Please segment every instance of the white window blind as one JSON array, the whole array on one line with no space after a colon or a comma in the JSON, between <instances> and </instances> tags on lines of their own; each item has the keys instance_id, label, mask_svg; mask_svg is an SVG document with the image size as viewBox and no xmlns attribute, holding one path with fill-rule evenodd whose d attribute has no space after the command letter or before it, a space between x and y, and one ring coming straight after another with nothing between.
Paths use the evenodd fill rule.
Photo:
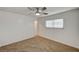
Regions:
<instances>
[{"instance_id":1,"label":"white window blind","mask_svg":"<svg viewBox=\"0 0 79 59\"><path fill-rule=\"evenodd\" d=\"M63 19L56 19L54 20L47 20L45 25L46 25L47 28L63 28Z\"/></svg>"}]
</instances>

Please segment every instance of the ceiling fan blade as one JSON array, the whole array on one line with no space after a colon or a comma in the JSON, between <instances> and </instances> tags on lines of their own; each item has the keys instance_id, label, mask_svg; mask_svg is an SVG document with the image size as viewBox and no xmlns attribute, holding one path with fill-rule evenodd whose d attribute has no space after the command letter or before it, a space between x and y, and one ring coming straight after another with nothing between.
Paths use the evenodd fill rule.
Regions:
<instances>
[{"instance_id":1,"label":"ceiling fan blade","mask_svg":"<svg viewBox=\"0 0 79 59\"><path fill-rule=\"evenodd\" d=\"M43 11L47 9L46 7L43 7L42 10Z\"/></svg>"},{"instance_id":2,"label":"ceiling fan blade","mask_svg":"<svg viewBox=\"0 0 79 59\"><path fill-rule=\"evenodd\" d=\"M33 7L27 7L29 10L34 11L36 9Z\"/></svg>"},{"instance_id":3,"label":"ceiling fan blade","mask_svg":"<svg viewBox=\"0 0 79 59\"><path fill-rule=\"evenodd\" d=\"M32 10L31 12L29 12L25 15L28 16L33 14Z\"/></svg>"},{"instance_id":4,"label":"ceiling fan blade","mask_svg":"<svg viewBox=\"0 0 79 59\"><path fill-rule=\"evenodd\" d=\"M48 13L43 13L44 15L48 15Z\"/></svg>"}]
</instances>

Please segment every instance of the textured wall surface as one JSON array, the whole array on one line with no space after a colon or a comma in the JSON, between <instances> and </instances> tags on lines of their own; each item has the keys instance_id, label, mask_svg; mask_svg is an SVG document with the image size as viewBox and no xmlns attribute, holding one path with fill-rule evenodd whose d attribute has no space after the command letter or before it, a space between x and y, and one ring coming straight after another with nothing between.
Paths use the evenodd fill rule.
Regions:
<instances>
[{"instance_id":1,"label":"textured wall surface","mask_svg":"<svg viewBox=\"0 0 79 59\"><path fill-rule=\"evenodd\" d=\"M35 35L36 35L35 29L34 26L34 20L37 18L34 17L22 15L13 13L6 12L0 11L0 46L6 45L14 42L20 41L24 39L27 39L34 36Z\"/></svg>"},{"instance_id":2,"label":"textured wall surface","mask_svg":"<svg viewBox=\"0 0 79 59\"><path fill-rule=\"evenodd\" d=\"M53 40L53 39L51 38L56 38L54 40L60 42L74 47L79 48L79 10L78 9L74 9L76 10L73 10L61 13L53 15L46 17L41 18L39 21L39 35L42 36L46 37ZM55 29L51 28L50 30L50 28L46 28L45 25L45 21L48 20L53 20L54 19L64 19L64 29Z\"/></svg>"}]
</instances>

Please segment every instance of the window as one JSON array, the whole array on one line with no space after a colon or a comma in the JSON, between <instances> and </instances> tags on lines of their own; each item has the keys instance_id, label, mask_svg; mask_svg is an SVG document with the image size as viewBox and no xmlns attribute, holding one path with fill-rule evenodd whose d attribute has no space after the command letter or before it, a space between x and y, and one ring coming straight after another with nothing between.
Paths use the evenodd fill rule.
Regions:
<instances>
[{"instance_id":1,"label":"window","mask_svg":"<svg viewBox=\"0 0 79 59\"><path fill-rule=\"evenodd\" d=\"M63 28L63 19L56 19L54 20L47 20L45 25L46 25L47 28Z\"/></svg>"}]
</instances>

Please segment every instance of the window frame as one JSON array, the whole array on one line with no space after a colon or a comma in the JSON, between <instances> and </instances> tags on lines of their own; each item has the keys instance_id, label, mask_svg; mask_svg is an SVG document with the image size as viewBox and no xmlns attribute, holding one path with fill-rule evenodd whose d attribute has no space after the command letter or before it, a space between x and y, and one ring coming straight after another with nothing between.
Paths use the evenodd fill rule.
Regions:
<instances>
[{"instance_id":1,"label":"window frame","mask_svg":"<svg viewBox=\"0 0 79 59\"><path fill-rule=\"evenodd\" d=\"M51 20L46 20L45 23L45 27L48 28L53 28L56 29L54 28L59 29L63 29L64 27L64 19L55 19ZM50 23L53 23L57 20L62 20L62 27L58 27L58 28L54 26L55 24L50 27L47 27L46 22L49 21L54 21Z\"/></svg>"}]
</instances>

